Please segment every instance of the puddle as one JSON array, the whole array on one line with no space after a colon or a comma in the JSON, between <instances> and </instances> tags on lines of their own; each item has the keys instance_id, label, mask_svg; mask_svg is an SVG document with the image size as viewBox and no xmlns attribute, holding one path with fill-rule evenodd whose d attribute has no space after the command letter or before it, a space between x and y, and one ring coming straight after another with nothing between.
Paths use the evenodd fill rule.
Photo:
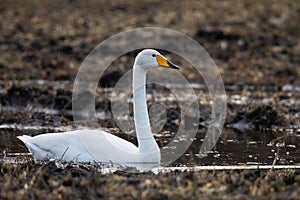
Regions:
<instances>
[{"instance_id":1,"label":"puddle","mask_svg":"<svg viewBox=\"0 0 300 200\"><path fill-rule=\"evenodd\" d=\"M200 130L197 136L187 151L176 161L170 167L188 167L201 166L216 165L221 166L236 165L240 166L245 165L272 165L275 161L277 165L281 165L300 164L300 134L292 133L278 140L277 134L282 134L269 131L241 133L232 129L225 128L214 149L204 158L200 158L199 151L201 145L205 134L205 129ZM55 131L65 131L74 130L73 126L65 127L58 127L26 126L18 124L12 125L0 125L0 152L6 151L6 153L23 153L27 151L24 145L15 137L19 135L32 133L34 131L44 132ZM163 144L166 139L170 141L172 139L171 135L167 133L167 135L156 133L155 136L158 143ZM115 129L106 129L106 131L122 136L127 139L132 140L125 135L119 132Z\"/></svg>"},{"instance_id":2,"label":"puddle","mask_svg":"<svg viewBox=\"0 0 300 200\"><path fill-rule=\"evenodd\" d=\"M210 114L210 98L204 84L193 84L189 86L193 88L199 97L200 116L199 129L196 137L187 151L177 160L170 167L219 166L237 165L235 166L248 165L292 165L300 163L300 128L299 124L300 118L300 86L286 85L282 87L263 85L259 86L251 85L226 85L228 108L227 123L216 145L206 157L200 158L199 151L206 133ZM23 153L28 151L16 136L24 134L39 134L49 132L57 132L73 130L79 127L72 124L71 97L72 83L67 81L58 82L41 80L33 81L28 80L15 83L19 86L12 89L0 89L0 111L4 113L0 127L0 152L15 153ZM167 145L173 138L180 122L180 110L176 102L185 101L190 98L185 92L187 86L172 84L165 87L147 88L147 97L150 114L164 108L166 112L160 113L168 118L164 127L160 125L155 127L154 136L161 147ZM111 97L124 104L122 99L129 93L113 94L113 88L99 88L96 95L96 117L102 127L106 127L106 131L111 132L136 144L136 140L133 136L122 133L112 121L111 104L107 98ZM132 120L132 99L127 100L131 111L119 118L119 122ZM26 115L16 118L19 113L38 115L28 120ZM179 93L176 97L168 88L178 88ZM8 102L18 100L22 105L13 105ZM287 115L289 122L278 126ZM27 94L33 88L34 93L23 96L19 94ZM67 122L60 121L60 117L65 117ZM257 104L258 108L251 109ZM178 138L178 140L186 140L184 138ZM127 131L132 134L132 129ZM68 106L64 106L67 102Z\"/></svg>"}]
</instances>

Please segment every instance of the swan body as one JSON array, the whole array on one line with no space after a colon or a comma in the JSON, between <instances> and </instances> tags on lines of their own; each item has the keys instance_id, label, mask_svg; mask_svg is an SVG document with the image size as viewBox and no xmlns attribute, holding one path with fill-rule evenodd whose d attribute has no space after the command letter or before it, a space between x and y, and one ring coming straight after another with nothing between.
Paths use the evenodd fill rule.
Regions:
<instances>
[{"instance_id":1,"label":"swan body","mask_svg":"<svg viewBox=\"0 0 300 200\"><path fill-rule=\"evenodd\" d=\"M150 126L146 101L146 90L145 86L146 82L146 74L148 69L160 66L177 69L180 68L170 62L157 51L150 49L142 50L137 56L133 68L133 83L134 115L135 127L137 135L138 147L131 143L114 135L101 130L79 130L60 133L52 133L44 134L33 137L25 135L17 137L25 144L36 160L58 159L66 161L112 163L124 166L131 166L140 169L150 168L159 166L161 157L160 154L160 150L152 134Z\"/></svg>"},{"instance_id":2,"label":"swan body","mask_svg":"<svg viewBox=\"0 0 300 200\"><path fill-rule=\"evenodd\" d=\"M51 158L64 160L68 161L87 162L92 162L97 160L101 160L101 162L110 162L118 159L118 162L124 162L127 160L123 160L132 154L132 158L136 154L138 154L138 148L133 144L116 136L106 132L99 130L75 130L77 131L72 131L60 133L54 133L44 134L32 137L26 135L17 137L23 141L30 150L35 159L40 160ZM127 151L128 153L126 157L119 157L120 153L125 154Z\"/></svg>"}]
</instances>

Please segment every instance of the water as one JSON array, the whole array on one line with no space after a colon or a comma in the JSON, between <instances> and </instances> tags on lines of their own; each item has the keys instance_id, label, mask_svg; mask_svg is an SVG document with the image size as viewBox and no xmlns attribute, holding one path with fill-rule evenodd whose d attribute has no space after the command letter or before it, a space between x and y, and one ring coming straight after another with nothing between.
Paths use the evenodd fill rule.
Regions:
<instances>
[{"instance_id":1,"label":"water","mask_svg":"<svg viewBox=\"0 0 300 200\"><path fill-rule=\"evenodd\" d=\"M222 165L228 166L229 165L272 165L275 161L277 165L291 165L300 164L300 135L292 133L279 140L275 139L274 131L251 132L247 133L241 133L232 129L225 128L214 149L210 151L206 157L200 159L199 150L202 143L202 139L196 138L188 150L177 160L170 166L177 167L190 167L199 166ZM15 137L19 135L28 134L37 131L44 132L45 130L62 131L72 130L75 127L52 127L24 126L16 124L12 126L4 125L0 126L0 152L6 151L10 156L14 153L23 153L27 151L23 144ZM156 138L158 142L166 138L164 135L156 134ZM114 128L111 132L118 134ZM206 133L200 131L198 134L202 135ZM168 134L167 138L171 139ZM106 131L110 131L108 128Z\"/></svg>"},{"instance_id":2,"label":"water","mask_svg":"<svg viewBox=\"0 0 300 200\"><path fill-rule=\"evenodd\" d=\"M258 130L243 123L243 121L225 126L219 139L216 145L205 158L199 156L199 150L207 130L205 125L209 119L210 113L210 98L206 91L205 85L197 84L191 84L192 87L201 98L199 101L201 113L201 122L196 137L186 152L177 160L171 164L171 167L222 166L236 165L234 166L255 165L272 166L273 164L280 165L295 165L300 164L300 128L298 124L293 125L289 124L284 128L273 126ZM292 112L292 119L296 121L300 119L300 88L295 86L287 85L280 89L275 86L244 86L226 85L227 94L228 110L227 118L231 118L240 107L256 104L270 104L277 108L278 107L288 114ZM79 128L83 128L76 125L61 126L59 123L51 123L9 122L0 124L0 152L5 152L10 154L27 152L25 146L15 136L26 134L39 134L49 132L59 132L73 130ZM182 91L184 91L175 97L170 91L163 88L147 89L148 95L147 94L148 101L154 101L156 104L149 104L150 107L159 103L164 106L159 108L166 108L166 113L161 113L169 117L165 122L165 127L161 126L155 127L155 137L158 143L162 147L172 140L180 122L176 101L185 100L188 96L184 95L185 87L181 85L170 85ZM101 90L96 96L96 102L97 118L100 122L111 120L112 114L108 112L109 108L106 98L114 91L110 88ZM34 113L41 113L48 115L64 116L70 118L72 114L70 109L61 110L56 106L43 105L41 100L38 104L33 104L30 111ZM26 87L34 85L38 88L44 88L50 85L55 90L62 89L66 87L71 88L72 84L68 82L57 83L39 80L34 82L26 81L20 82L19 85ZM12 115L20 112L27 112L29 106L23 107L12 105L6 105L1 107L1 111L11 113ZM126 135L116 127L104 126L107 132L111 132L136 144L136 139L131 135ZM132 119L132 113L128 113L119 120L125 120ZM129 98L128 102L132 108L132 100ZM5 95L5 91L0 91L0 94Z\"/></svg>"}]
</instances>

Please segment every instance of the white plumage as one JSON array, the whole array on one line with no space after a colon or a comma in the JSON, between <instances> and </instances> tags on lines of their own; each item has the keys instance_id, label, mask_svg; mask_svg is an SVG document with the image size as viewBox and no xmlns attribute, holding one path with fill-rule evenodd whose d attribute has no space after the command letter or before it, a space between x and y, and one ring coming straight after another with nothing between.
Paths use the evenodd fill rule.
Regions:
<instances>
[{"instance_id":1,"label":"white plumage","mask_svg":"<svg viewBox=\"0 0 300 200\"><path fill-rule=\"evenodd\" d=\"M136 58L133 68L133 92L135 124L138 142L138 147L127 141L109 133L99 130L79 130L60 133L52 133L44 134L33 137L25 135L17 137L22 141L23 141L36 160L44 160L52 158L68 161L81 162L91 162L112 163L123 166L131 166L136 167L139 169L147 169L159 166L160 162L160 150L151 132L146 101L146 90L145 86L146 82L146 74L148 69L162 66L176 69L180 68L170 62L157 51L150 49L146 49L139 53Z\"/></svg>"}]
</instances>

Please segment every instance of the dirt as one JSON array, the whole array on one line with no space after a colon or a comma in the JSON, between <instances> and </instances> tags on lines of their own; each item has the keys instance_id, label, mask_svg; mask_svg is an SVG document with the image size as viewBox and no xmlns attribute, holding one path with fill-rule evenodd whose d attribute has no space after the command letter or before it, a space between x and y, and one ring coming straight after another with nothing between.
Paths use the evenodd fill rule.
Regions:
<instances>
[{"instance_id":1,"label":"dirt","mask_svg":"<svg viewBox=\"0 0 300 200\"><path fill-rule=\"evenodd\" d=\"M216 63L221 73L228 96L226 126L244 134L249 135L264 130L272 131L272 139L280 139L288 134L298 138L300 119L300 27L300 2L291 0L283 2L278 0L251 1L203 1L199 2L187 1L166 1L148 0L143 2L137 1L102 1L90 0L82 2L76 0L62 1L32 1L2 0L0 6L0 111L0 124L16 124L47 127L43 132L53 132L55 127L74 126L71 110L71 100L73 83L78 69L85 56L98 44L107 38L117 33L139 27L151 26L169 28L185 33L200 43L208 52ZM98 198L125 198L168 199L172 198L187 199L295 199L299 198L299 184L300 176L298 170L283 170L267 171L261 170L180 172L163 173L156 175L150 173L140 174L130 174L120 172L103 175L93 166L66 164L61 168L52 163L34 163L30 161L23 164L11 164L1 161L0 174L0 199L39 199L47 197L51 199ZM98 90L100 95L96 103L96 110L111 115L111 105L105 95L110 87L114 86L119 77L130 69L134 58L137 52L131 52L116 60L100 80ZM166 102L168 121L163 130L174 132L178 127L179 109L173 106L173 102ZM190 82L203 83L197 74L182 60L170 53L164 52L181 67L181 72ZM199 128L206 129L205 122L209 117L210 108L208 104L201 104L200 108L201 116ZM116 124L110 117L99 119L100 125L107 128L117 128ZM41 134L37 131L22 131L29 135ZM165 143L157 139L160 144Z\"/></svg>"},{"instance_id":2,"label":"dirt","mask_svg":"<svg viewBox=\"0 0 300 200\"><path fill-rule=\"evenodd\" d=\"M299 186L300 170L240 170L200 171L196 172L178 171L157 174L149 173L128 173L125 171L118 171L111 174L100 174L101 167L93 164L87 165L47 162L49 163L35 163L29 160L22 164L10 164L2 162L0 168L0 180L3 184L0 189L0 197L3 199L48 199L105 199L109 198L113 199L117 198L128 199L171 199L175 198L184 199L297 199L300 194Z\"/></svg>"}]
</instances>

